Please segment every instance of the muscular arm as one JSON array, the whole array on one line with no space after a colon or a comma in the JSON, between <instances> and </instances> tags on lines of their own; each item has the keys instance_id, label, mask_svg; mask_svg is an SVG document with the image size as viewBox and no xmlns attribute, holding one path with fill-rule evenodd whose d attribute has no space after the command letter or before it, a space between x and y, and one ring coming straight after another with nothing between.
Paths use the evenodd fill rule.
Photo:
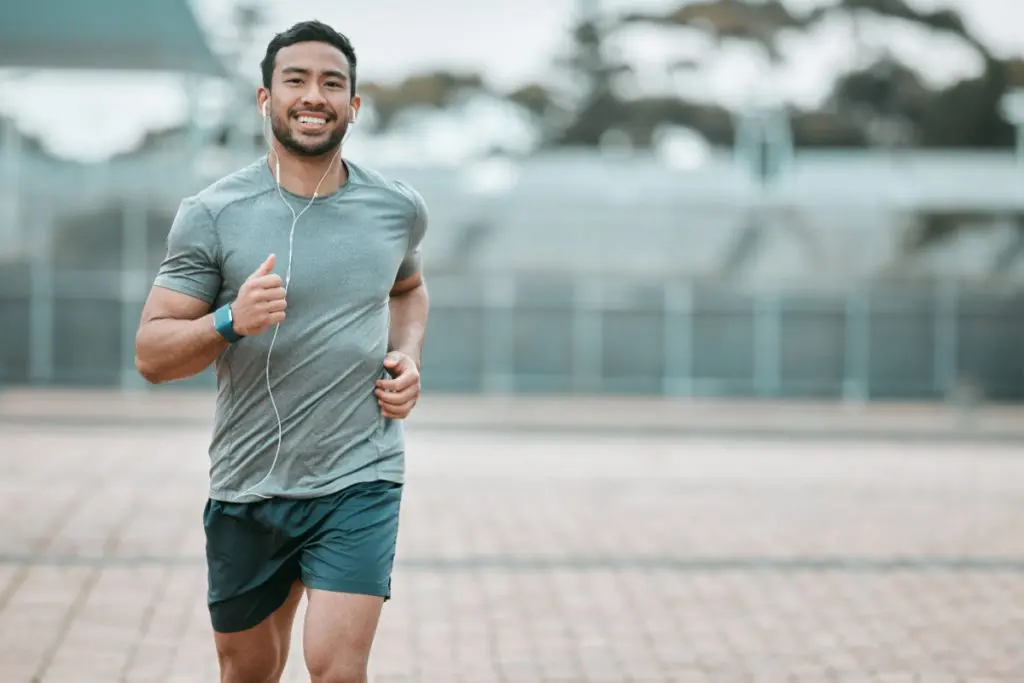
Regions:
<instances>
[{"instance_id":1,"label":"muscular arm","mask_svg":"<svg viewBox=\"0 0 1024 683\"><path fill-rule=\"evenodd\" d=\"M144 307L135 345L135 361L137 370L148 382L156 384L185 378L203 372L229 345L215 329L209 304L199 299L159 287L153 287Z\"/></svg>"},{"instance_id":2,"label":"muscular arm","mask_svg":"<svg viewBox=\"0 0 1024 683\"><path fill-rule=\"evenodd\" d=\"M429 309L429 299L425 282L420 272L396 282L391 291L390 300L390 312L391 318L389 334L389 351L394 350L402 352L412 358L419 368Z\"/></svg>"},{"instance_id":3,"label":"muscular arm","mask_svg":"<svg viewBox=\"0 0 1024 683\"><path fill-rule=\"evenodd\" d=\"M228 345L214 329L210 307L222 286L220 248L211 213L197 196L182 200L167 237L167 251L144 307L136 336L135 359L137 371L149 382L156 384L184 378L200 373L210 365Z\"/></svg>"}]
</instances>

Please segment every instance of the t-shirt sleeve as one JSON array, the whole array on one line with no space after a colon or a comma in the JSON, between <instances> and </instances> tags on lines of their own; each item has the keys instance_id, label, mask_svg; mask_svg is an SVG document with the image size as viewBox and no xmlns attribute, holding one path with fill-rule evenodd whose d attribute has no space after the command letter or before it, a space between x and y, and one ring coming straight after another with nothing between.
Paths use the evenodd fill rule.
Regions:
<instances>
[{"instance_id":1,"label":"t-shirt sleeve","mask_svg":"<svg viewBox=\"0 0 1024 683\"><path fill-rule=\"evenodd\" d=\"M221 288L221 274L218 242L215 235L212 216L196 197L191 197L182 201L168 234L166 255L159 268L153 285L182 293L213 304Z\"/></svg>"},{"instance_id":2,"label":"t-shirt sleeve","mask_svg":"<svg viewBox=\"0 0 1024 683\"><path fill-rule=\"evenodd\" d=\"M401 280L411 276L422 270L423 264L422 243L428 227L428 216L426 204L421 195L410 187L404 184L400 184L400 188L413 202L415 209L410 230L409 240L406 252L400 265L396 279Z\"/></svg>"}]
</instances>

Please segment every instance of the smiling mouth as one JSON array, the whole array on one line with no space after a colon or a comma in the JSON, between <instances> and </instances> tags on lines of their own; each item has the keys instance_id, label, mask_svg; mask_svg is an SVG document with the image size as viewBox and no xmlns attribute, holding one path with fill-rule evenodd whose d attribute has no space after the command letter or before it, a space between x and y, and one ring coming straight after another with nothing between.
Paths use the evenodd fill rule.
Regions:
<instances>
[{"instance_id":1,"label":"smiling mouth","mask_svg":"<svg viewBox=\"0 0 1024 683\"><path fill-rule=\"evenodd\" d=\"M316 130L323 129L327 124L327 117L322 115L303 114L296 117L296 119L303 128L310 130Z\"/></svg>"}]
</instances>

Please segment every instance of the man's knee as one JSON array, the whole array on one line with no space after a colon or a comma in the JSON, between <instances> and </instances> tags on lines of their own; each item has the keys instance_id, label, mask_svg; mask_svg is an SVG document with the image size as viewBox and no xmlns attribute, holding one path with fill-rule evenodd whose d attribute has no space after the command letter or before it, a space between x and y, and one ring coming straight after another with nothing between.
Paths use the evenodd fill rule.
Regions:
<instances>
[{"instance_id":1,"label":"man's knee","mask_svg":"<svg viewBox=\"0 0 1024 683\"><path fill-rule=\"evenodd\" d=\"M358 594L350 594L312 589L310 593L303 641L306 664L313 683L366 683L369 657L384 599L377 596Z\"/></svg>"},{"instance_id":2,"label":"man's knee","mask_svg":"<svg viewBox=\"0 0 1024 683\"><path fill-rule=\"evenodd\" d=\"M325 658L321 661L311 660L307 664L312 683L367 683L367 667L365 663L355 662L346 662Z\"/></svg>"},{"instance_id":3,"label":"man's knee","mask_svg":"<svg viewBox=\"0 0 1024 683\"><path fill-rule=\"evenodd\" d=\"M221 683L279 683L286 663L286 653L279 647L252 647L248 648L232 645L222 645L217 648L221 674Z\"/></svg>"}]
</instances>

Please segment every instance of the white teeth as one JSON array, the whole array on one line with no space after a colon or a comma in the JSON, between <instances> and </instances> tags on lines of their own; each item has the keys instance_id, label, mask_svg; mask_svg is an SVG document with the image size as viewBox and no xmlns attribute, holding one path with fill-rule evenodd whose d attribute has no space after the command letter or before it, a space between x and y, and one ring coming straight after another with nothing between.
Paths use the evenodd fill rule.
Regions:
<instances>
[{"instance_id":1,"label":"white teeth","mask_svg":"<svg viewBox=\"0 0 1024 683\"><path fill-rule=\"evenodd\" d=\"M306 116L300 116L298 119L300 123L308 124L313 125L324 125L327 120L319 118Z\"/></svg>"}]
</instances>

